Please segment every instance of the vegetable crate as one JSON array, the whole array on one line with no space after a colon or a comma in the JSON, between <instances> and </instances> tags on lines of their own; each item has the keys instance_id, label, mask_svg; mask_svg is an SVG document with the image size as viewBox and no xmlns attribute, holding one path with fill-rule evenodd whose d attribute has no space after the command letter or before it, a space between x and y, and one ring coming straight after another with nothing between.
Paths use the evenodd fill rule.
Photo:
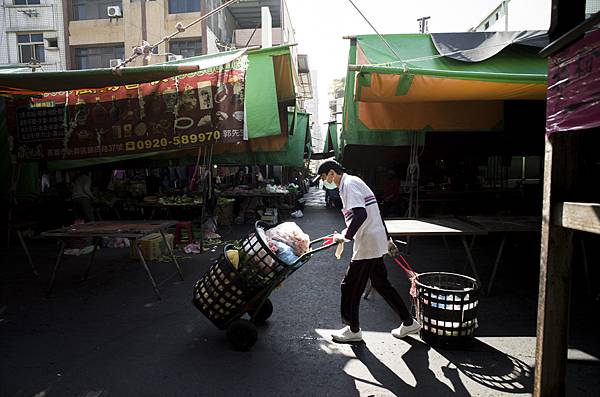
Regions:
<instances>
[{"instance_id":1,"label":"vegetable crate","mask_svg":"<svg viewBox=\"0 0 600 397\"><path fill-rule=\"evenodd\" d=\"M153 233L141 238L137 242L139 245L145 260L155 260L161 257L163 254L168 253L168 249L165 244L160 233ZM139 257L135 248L136 241L132 241L130 249L130 257L139 261ZM174 234L166 233L165 237L169 245L173 247Z\"/></svg>"},{"instance_id":2,"label":"vegetable crate","mask_svg":"<svg viewBox=\"0 0 600 397\"><path fill-rule=\"evenodd\" d=\"M227 338L237 350L250 350L257 340L258 336L256 324L265 322L273 313L273 306L269 296L286 278L303 265L317 252L327 249L334 244L323 245L313 249L312 246L324 241L328 236L311 241L309 251L301 256L292 264L288 264L279 259L269 248L263 237L266 224L260 221L255 223L255 231L243 240L237 267L225 253L234 248L231 244L225 245L223 253L218 259L197 283L194 288L193 304L218 328L227 331Z\"/></svg>"}]
</instances>

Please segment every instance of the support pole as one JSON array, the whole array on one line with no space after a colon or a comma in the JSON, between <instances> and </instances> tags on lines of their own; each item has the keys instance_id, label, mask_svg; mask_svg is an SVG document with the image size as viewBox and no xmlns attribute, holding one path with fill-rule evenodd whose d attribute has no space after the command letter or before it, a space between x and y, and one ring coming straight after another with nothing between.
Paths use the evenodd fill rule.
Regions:
<instances>
[{"instance_id":1,"label":"support pole","mask_svg":"<svg viewBox=\"0 0 600 397\"><path fill-rule=\"evenodd\" d=\"M534 380L534 397L564 396L568 342L569 312L571 281L571 261L573 246L573 231L557 225L554 219L556 215L552 204L565 201L572 192L577 173L576 157L578 137L578 132L565 132L546 137L545 150L542 225L541 254L538 307L536 338L536 366Z\"/></svg>"}]
</instances>

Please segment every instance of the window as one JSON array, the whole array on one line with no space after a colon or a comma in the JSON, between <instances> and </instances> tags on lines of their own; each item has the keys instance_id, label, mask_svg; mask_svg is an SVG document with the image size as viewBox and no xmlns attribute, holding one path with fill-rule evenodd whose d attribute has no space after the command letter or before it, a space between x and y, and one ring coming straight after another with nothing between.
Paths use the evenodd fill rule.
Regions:
<instances>
[{"instance_id":1,"label":"window","mask_svg":"<svg viewBox=\"0 0 600 397\"><path fill-rule=\"evenodd\" d=\"M200 0L169 0L168 2L169 14L183 13L192 12L200 12Z\"/></svg>"},{"instance_id":2,"label":"window","mask_svg":"<svg viewBox=\"0 0 600 397\"><path fill-rule=\"evenodd\" d=\"M43 38L43 33L34 33L30 34L17 34L17 41L19 52L19 63L29 63L32 61L38 61L42 63L45 62L45 58Z\"/></svg>"},{"instance_id":3,"label":"window","mask_svg":"<svg viewBox=\"0 0 600 397\"><path fill-rule=\"evenodd\" d=\"M488 29L490 25L490 22L488 21L487 20L484 26L484 29Z\"/></svg>"},{"instance_id":4,"label":"window","mask_svg":"<svg viewBox=\"0 0 600 397\"><path fill-rule=\"evenodd\" d=\"M74 53L75 69L81 69L106 68L110 67L110 59L124 59L124 45L117 45L115 46L101 46L97 47L75 48Z\"/></svg>"},{"instance_id":5,"label":"window","mask_svg":"<svg viewBox=\"0 0 600 397\"><path fill-rule=\"evenodd\" d=\"M13 3L15 5L38 5L40 4L40 0L14 0Z\"/></svg>"},{"instance_id":6,"label":"window","mask_svg":"<svg viewBox=\"0 0 600 397\"><path fill-rule=\"evenodd\" d=\"M47 38L47 47L50 48L58 48L58 39L56 38Z\"/></svg>"},{"instance_id":7,"label":"window","mask_svg":"<svg viewBox=\"0 0 600 397\"><path fill-rule=\"evenodd\" d=\"M496 22L499 18L499 14L497 13L496 12L495 16Z\"/></svg>"},{"instance_id":8,"label":"window","mask_svg":"<svg viewBox=\"0 0 600 397\"><path fill-rule=\"evenodd\" d=\"M112 6L118 6L122 8L122 0L72 0L72 19L75 20L107 19L109 18L107 11L107 7Z\"/></svg>"},{"instance_id":9,"label":"window","mask_svg":"<svg viewBox=\"0 0 600 397\"><path fill-rule=\"evenodd\" d=\"M201 55L202 53L202 42L201 38L194 38L196 39L176 40L171 40L169 43L170 53L177 55L181 55L185 58Z\"/></svg>"}]
</instances>

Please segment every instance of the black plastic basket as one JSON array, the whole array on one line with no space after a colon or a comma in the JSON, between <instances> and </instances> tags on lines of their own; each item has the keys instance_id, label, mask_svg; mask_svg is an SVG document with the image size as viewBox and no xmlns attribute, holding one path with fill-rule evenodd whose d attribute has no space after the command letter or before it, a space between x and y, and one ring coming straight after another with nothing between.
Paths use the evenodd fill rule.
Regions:
<instances>
[{"instance_id":1,"label":"black plastic basket","mask_svg":"<svg viewBox=\"0 0 600 397\"><path fill-rule=\"evenodd\" d=\"M417 299L417 319L422 323L421 338L431 345L454 347L460 346L471 339L477 326L477 314L479 294L479 285L475 279L459 274L439 272L421 273L416 277Z\"/></svg>"}]
</instances>

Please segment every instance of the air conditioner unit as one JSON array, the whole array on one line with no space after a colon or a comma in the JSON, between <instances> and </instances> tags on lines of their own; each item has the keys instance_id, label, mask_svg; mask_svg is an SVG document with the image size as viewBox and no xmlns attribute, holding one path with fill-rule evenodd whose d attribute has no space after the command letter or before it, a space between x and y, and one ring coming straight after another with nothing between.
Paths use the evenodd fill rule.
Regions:
<instances>
[{"instance_id":1,"label":"air conditioner unit","mask_svg":"<svg viewBox=\"0 0 600 397\"><path fill-rule=\"evenodd\" d=\"M110 59L109 64L111 68L117 67L122 61L122 59Z\"/></svg>"},{"instance_id":2,"label":"air conditioner unit","mask_svg":"<svg viewBox=\"0 0 600 397\"><path fill-rule=\"evenodd\" d=\"M183 59L183 55L179 55L171 54L169 55L168 56L168 61L175 61Z\"/></svg>"},{"instance_id":3,"label":"air conditioner unit","mask_svg":"<svg viewBox=\"0 0 600 397\"><path fill-rule=\"evenodd\" d=\"M122 13L121 8L120 6L108 6L107 9L107 15L111 18L113 18L122 17Z\"/></svg>"}]
</instances>

